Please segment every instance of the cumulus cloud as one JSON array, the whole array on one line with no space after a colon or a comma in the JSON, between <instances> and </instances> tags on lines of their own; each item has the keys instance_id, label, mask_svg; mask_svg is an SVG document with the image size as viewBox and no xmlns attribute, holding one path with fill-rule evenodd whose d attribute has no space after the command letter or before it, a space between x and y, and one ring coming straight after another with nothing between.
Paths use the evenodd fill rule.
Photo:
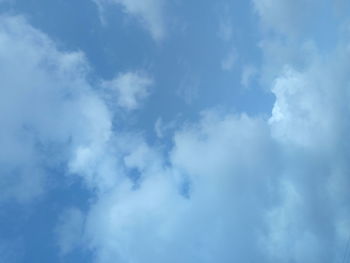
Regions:
<instances>
[{"instance_id":1,"label":"cumulus cloud","mask_svg":"<svg viewBox=\"0 0 350 263\"><path fill-rule=\"evenodd\" d=\"M103 82L103 87L108 90L111 94L111 98L116 100L116 104L120 107L126 110L130 111L139 108L142 102L150 93L149 87L153 84L153 80L149 77L144 74L137 72L129 72L120 74L112 80Z\"/></svg>"},{"instance_id":2,"label":"cumulus cloud","mask_svg":"<svg viewBox=\"0 0 350 263\"><path fill-rule=\"evenodd\" d=\"M0 156L2 173L2 189L8 189L3 192L4 198L13 196L23 201L34 197L43 191L42 168L45 163L43 150L38 146L42 143L48 142L53 138L58 138L67 131L55 129L58 123L53 123L52 116L63 108L50 108L49 105L59 104L59 100L54 99L56 94L58 98L65 96L65 90L53 88L59 83L79 82L79 71L85 70L81 63L82 57L80 53L64 54L54 49L51 42L42 34L31 27L20 17L2 17L0 30L1 38L1 76L2 82L0 119L3 127L0 138L2 146ZM63 79L64 71L70 69L78 73L68 80ZM45 70L45 65L49 66L52 70ZM39 137L37 133L38 129L41 133ZM69 116L67 119L61 121L69 121ZM51 82L55 79L56 84ZM71 106L67 102L67 107Z\"/></svg>"},{"instance_id":3,"label":"cumulus cloud","mask_svg":"<svg viewBox=\"0 0 350 263\"><path fill-rule=\"evenodd\" d=\"M203 113L200 122L187 125L176 132L173 140L174 144L167 161L163 155L148 153L156 151L143 143L125 160L129 167L140 167L142 182L137 189L132 187L132 182L127 180L100 196L87 215L87 222L85 230L85 241L96 254L97 262L108 263L117 260L124 262L230 262L234 261L245 262L335 262L343 249L349 233L348 206L349 194L346 190L350 183L348 173L350 167L347 161L349 123L345 118L349 114L347 84L350 78L346 75L348 59L343 59L344 64L334 71L332 62L340 59L335 51L330 61L315 60L306 71L299 72L288 66L275 81L272 90L276 97L271 117L267 120L262 118L254 118L244 115L225 114L212 110Z\"/></svg>"},{"instance_id":4,"label":"cumulus cloud","mask_svg":"<svg viewBox=\"0 0 350 263\"><path fill-rule=\"evenodd\" d=\"M268 73L265 84L270 84L276 99L269 122L272 136L281 146L285 169L281 175L280 195L281 205L267 213L270 223L268 238L264 240L271 258L279 262L299 261L316 262L335 262L341 259L350 230L348 226L349 220L345 218L348 196L344 194L343 185L349 185L348 166L344 159L348 154L346 149L348 145L339 146L344 142L348 141L346 133L350 126L346 116L350 113L346 101L349 95L347 88L349 84L348 69L348 40L343 39L335 43L331 51L326 51L319 48L312 42L304 41L281 42L272 40L266 35L262 47L265 58L263 72ZM277 20L272 26L279 26Z\"/></svg>"},{"instance_id":5,"label":"cumulus cloud","mask_svg":"<svg viewBox=\"0 0 350 263\"><path fill-rule=\"evenodd\" d=\"M175 137L175 147L170 154L171 167L159 160L160 156L147 154L147 163L154 165L145 167L143 163L132 161L140 159L140 151L136 149L135 157L127 159L129 163L141 163L143 181L139 189L134 189L127 180L110 192L103 194L91 209L87 217L86 239L91 249L96 250L97 262L110 262L117 260L124 262L194 262L213 262L216 258L225 263L252 257L248 252L248 247L258 250L258 238L261 225L261 212L269 203L269 185L273 177L265 174L273 175L278 168L273 164L275 147L268 134L268 126L261 120L252 120L246 116L228 116L223 119L215 113L204 113L202 122L178 132ZM187 195L182 194L184 178L189 179L190 186ZM248 148L239 148L248 144ZM242 254L242 249L247 252ZM203 163L209 164L203 167Z\"/></svg>"},{"instance_id":6,"label":"cumulus cloud","mask_svg":"<svg viewBox=\"0 0 350 263\"><path fill-rule=\"evenodd\" d=\"M86 215L83 242L96 254L96 262L107 263L118 260L122 262L314 262L322 263L335 262L342 257L350 233L349 206L350 167L348 162L349 150L349 89L350 81L348 40L326 53L304 43L292 43L307 54L308 61L301 66L292 59L294 55L289 54L279 61L264 64L272 74L267 82L276 98L269 118L253 117L242 114L231 114L213 110L203 112L198 122L184 124L176 129L171 149L164 154L162 150L145 142L141 137L122 157L126 175L136 169L141 179L136 189L132 179L124 180L100 194Z\"/></svg>"},{"instance_id":7,"label":"cumulus cloud","mask_svg":"<svg viewBox=\"0 0 350 263\"><path fill-rule=\"evenodd\" d=\"M32 27L21 17L2 16L0 29L1 59L0 75L2 84L0 110L0 117L2 128L0 134L1 147L0 154L2 199L14 198L20 201L29 201L43 193L46 188L46 178L50 175L49 170L61 165L66 166L71 173L80 174L86 177L87 181L94 181L98 169L113 170L114 164L109 159L109 155L112 151L107 145L112 136L111 116L105 103L86 80L89 72L89 66L81 52L67 52L59 51L51 40L45 35ZM100 177L99 182L109 181ZM111 178L108 174L104 173L104 178ZM103 152L103 161L98 161L101 157Z\"/></svg>"},{"instance_id":8,"label":"cumulus cloud","mask_svg":"<svg viewBox=\"0 0 350 263\"><path fill-rule=\"evenodd\" d=\"M143 143L123 159L129 168L138 167L143 180L138 189L133 189L131 181L126 180L110 191L100 196L87 215L87 224L85 230L85 240L96 253L97 262L111 262L116 259L125 262L179 262L234 262L291 262L333 262L343 250L350 229L347 208L349 177L347 132L350 126L345 117L349 114L347 86L350 82L347 73L348 65L345 46L341 46L330 56L317 55L308 68L300 72L289 66L274 81L272 91L277 97L269 120L241 115L225 114L211 110L203 113L200 121L186 126L177 131L173 139L174 143L167 162L161 154L149 154L154 151Z\"/></svg>"},{"instance_id":9,"label":"cumulus cloud","mask_svg":"<svg viewBox=\"0 0 350 263\"><path fill-rule=\"evenodd\" d=\"M121 5L125 13L129 15L134 16L151 34L154 39L158 41L162 39L165 35L164 16L163 12L164 4L163 0L146 0L142 1L134 0L95 0L101 10L112 4Z\"/></svg>"},{"instance_id":10,"label":"cumulus cloud","mask_svg":"<svg viewBox=\"0 0 350 263\"><path fill-rule=\"evenodd\" d=\"M80 176L95 196L86 213L73 208L62 214L56 233L62 254L68 253L82 245L94 252L94 261L99 263L124 262L314 262L322 263L337 262L350 232L349 211L349 127L349 52L347 40L325 54L315 48L309 53L309 61L301 67L286 58L284 67L272 67L270 87L276 98L270 118L254 117L211 110L204 111L197 122L184 124L175 129L170 151L149 143L139 134L116 132L112 124L113 114L102 97L87 81L88 64L81 52L61 52L47 36L31 27L22 17L1 17L0 35L1 75L0 119L4 129L0 129L0 150L2 199L13 198L24 201L33 199L45 190L45 178L48 174L45 168L63 164L71 174ZM152 81L133 73L126 73L107 83L117 94L117 103L128 110L137 108Z\"/></svg>"}]
</instances>

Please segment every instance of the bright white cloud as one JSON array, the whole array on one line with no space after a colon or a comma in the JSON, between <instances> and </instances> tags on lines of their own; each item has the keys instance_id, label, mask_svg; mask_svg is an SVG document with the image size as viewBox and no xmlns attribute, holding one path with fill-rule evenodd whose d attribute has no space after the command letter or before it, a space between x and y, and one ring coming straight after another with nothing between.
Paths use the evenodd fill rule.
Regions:
<instances>
[{"instance_id":1,"label":"bright white cloud","mask_svg":"<svg viewBox=\"0 0 350 263\"><path fill-rule=\"evenodd\" d=\"M105 8L109 5L114 4L121 5L125 13L129 15L134 16L151 34L154 39L158 41L162 39L165 35L164 14L163 15L164 4L164 0L145 0L141 1L137 0L93 0L98 4L99 8L103 10Z\"/></svg>"}]
</instances>

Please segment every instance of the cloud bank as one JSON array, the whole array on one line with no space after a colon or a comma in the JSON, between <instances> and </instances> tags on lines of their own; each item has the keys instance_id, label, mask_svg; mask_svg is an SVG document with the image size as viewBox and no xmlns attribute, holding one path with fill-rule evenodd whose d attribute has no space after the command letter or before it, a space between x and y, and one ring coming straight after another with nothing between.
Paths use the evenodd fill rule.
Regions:
<instances>
[{"instance_id":1,"label":"cloud bank","mask_svg":"<svg viewBox=\"0 0 350 263\"><path fill-rule=\"evenodd\" d=\"M271 89L276 98L270 118L250 117L246 115L229 114L213 110L203 112L199 122L186 125L176 131L173 140L173 148L166 155L141 140L123 159L125 167L137 169L142 181L135 187L133 180L126 180L99 196L86 216L81 242L95 252L96 262L183 262L335 262L341 258L350 232L348 205L349 195L347 190L349 185L348 138L349 122L347 118L349 111L348 103L349 97L348 52L346 46L341 45L328 55L317 54L304 71L298 71L291 66L286 66L274 81Z\"/></svg>"},{"instance_id":2,"label":"cloud bank","mask_svg":"<svg viewBox=\"0 0 350 263\"><path fill-rule=\"evenodd\" d=\"M136 189L132 180L127 180L99 197L86 215L85 232L81 237L84 244L95 252L96 262L192 262L334 262L342 258L350 230L348 207L349 166L347 161L349 154L348 136L349 124L349 107L348 40L339 41L333 50L326 52L303 40L282 46L267 35L261 47L266 59L263 71L271 73L264 83L268 83L276 99L269 117L252 117L242 114L233 114L212 110L204 111L197 123L184 124L175 131L172 149L165 154L150 145L145 148L153 154L135 155L142 161L147 155L154 156L136 167L141 179ZM269 24L282 34L289 34L293 38L296 31L292 27L292 21L279 22L280 17L272 21L265 21L271 9L257 5L263 23ZM307 54L303 63L292 59L293 54L287 54L279 61L271 60L268 54L274 49L269 49L274 44L278 52L288 52L296 46ZM280 3L282 10L289 10L287 6Z\"/></svg>"},{"instance_id":3,"label":"cloud bank","mask_svg":"<svg viewBox=\"0 0 350 263\"><path fill-rule=\"evenodd\" d=\"M272 262L336 262L341 258L350 232L349 209L349 98L349 42L346 37L336 43L334 48L327 52L302 41L281 47L266 35L261 46L265 61L263 72L271 72L265 81L276 98L269 117L257 117L211 109L202 112L198 121L182 124L175 128L170 149L149 142L139 133L132 131L118 131L118 112L109 107L104 92L89 83L89 65L81 52L60 51L49 37L35 29L21 17L1 16L0 45L2 87L0 99L0 120L6 129L0 129L1 201L15 199L23 203L37 198L46 191L50 167L62 167L66 176L78 177L91 192L92 200L87 211L82 211L78 208L68 208L59 220L56 232L62 255L81 248L90 250L94 256L93 261L99 263L122 262ZM119 106L128 110L137 108L141 99L146 97L150 79L135 73L124 73L109 81L100 81L118 92L116 101ZM278 52L291 51L296 45L308 55L301 65L287 55L277 62L269 56L273 44L279 47ZM255 2L262 22L272 8L265 8L274 1ZM272 24L283 34L289 34L290 28L286 25L275 25L282 18L278 16L275 20L264 22ZM126 9L139 15L143 9L133 2L122 1Z\"/></svg>"}]
</instances>

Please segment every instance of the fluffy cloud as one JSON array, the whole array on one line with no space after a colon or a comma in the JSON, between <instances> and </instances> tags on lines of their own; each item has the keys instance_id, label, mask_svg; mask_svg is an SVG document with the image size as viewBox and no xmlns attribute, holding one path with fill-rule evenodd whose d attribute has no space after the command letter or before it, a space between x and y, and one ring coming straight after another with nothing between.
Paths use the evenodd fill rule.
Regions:
<instances>
[{"instance_id":1,"label":"fluffy cloud","mask_svg":"<svg viewBox=\"0 0 350 263\"><path fill-rule=\"evenodd\" d=\"M41 194L45 188L46 169L62 165L72 174L80 176L95 196L86 214L77 209L71 209L62 215L57 230L59 244L63 255L81 246L93 251L97 263L126 262L335 262L341 254L350 231L348 206L349 194L349 127L349 56L348 41L339 44L334 50L324 53L314 48L305 50L309 60L301 66L290 59L293 55L284 56L278 63L266 63L271 73L271 90L276 98L270 117L251 117L244 114L231 114L213 110L204 111L197 122L184 124L176 129L171 149L167 151L157 145L148 144L140 135L115 131L112 122L113 117L106 103L87 81L88 65L81 52L60 52L48 37L31 27L21 17L1 17L0 42L2 93L0 97L0 119L4 129L0 129L0 151L2 199L13 198L22 201L30 200ZM125 73L106 83L116 89L118 105L127 109L137 108L151 81L133 73ZM293 43L300 48L305 43Z\"/></svg>"},{"instance_id":2,"label":"fluffy cloud","mask_svg":"<svg viewBox=\"0 0 350 263\"><path fill-rule=\"evenodd\" d=\"M96 262L107 263L117 260L124 262L323 262L336 262L342 255L350 230L348 206L349 194L347 190L350 184L348 159L349 155L349 84L349 57L348 40L330 52L324 53L316 48L305 49L309 60L301 66L291 60L285 59L286 66L271 68L271 90L276 98L269 119L224 113L212 110L203 112L198 122L184 125L175 132L172 149L165 153L140 139L122 158L126 174L136 169L140 178L136 187L132 179L126 179L98 196L87 215L81 240L96 254Z\"/></svg>"},{"instance_id":3,"label":"fluffy cloud","mask_svg":"<svg viewBox=\"0 0 350 263\"><path fill-rule=\"evenodd\" d=\"M348 73L348 59L350 54L345 45L340 44L337 49L328 54L318 54L307 69L303 72L299 72L288 67L284 69L284 73L276 79L273 90L276 96L276 102L273 109L273 115L270 119L270 124L275 138L282 144L288 162L286 162L287 168L285 172L286 189L284 196L284 205L274 212L271 220L280 224L279 230L272 231L270 235L274 242L280 249L273 248L274 252L279 251L279 258L289 257L296 261L321 262L315 255L321 255L323 262L330 262L335 261L337 252L342 250L347 236L350 232L349 221L346 217L348 195L344 189L349 186L350 181L348 176L349 166L347 161L349 145L348 131L350 127L347 117L350 113L348 105L349 95L348 88L350 81ZM294 243L281 247L281 241L289 237L293 237ZM333 250L326 249L331 246ZM276 228L275 223L271 228Z\"/></svg>"},{"instance_id":4,"label":"fluffy cloud","mask_svg":"<svg viewBox=\"0 0 350 263\"><path fill-rule=\"evenodd\" d=\"M264 208L270 204L270 191L268 185L274 180L272 176L279 168L272 163L277 157L274 143L269 136L268 126L261 120L253 120L246 116L228 116L223 118L216 113L208 112L203 115L203 120L198 124L178 132L175 137L175 147L170 154L171 165L166 165L159 155L149 153L145 155L145 145L124 160L129 164L136 163L142 175L142 184L135 190L130 181L123 182L111 191L100 196L87 215L85 238L91 249L96 250L97 262L111 262L117 260L124 262L194 262L213 262L216 258L223 262L232 262L232 260L243 260L258 256L249 254L249 248L259 253L259 236L264 224L262 219ZM147 156L147 162L133 161L145 159L141 156ZM185 190L183 184L188 184Z\"/></svg>"},{"instance_id":5,"label":"fluffy cloud","mask_svg":"<svg viewBox=\"0 0 350 263\"><path fill-rule=\"evenodd\" d=\"M164 4L163 0L146 0L142 1L134 0L93 0L98 4L99 8L103 10L108 5L115 4L123 6L123 11L127 14L136 17L143 26L151 33L152 37L156 40L160 40L164 37L165 33L164 24L164 19L163 8Z\"/></svg>"},{"instance_id":6,"label":"fluffy cloud","mask_svg":"<svg viewBox=\"0 0 350 263\"><path fill-rule=\"evenodd\" d=\"M96 170L103 169L113 165L108 159L109 154L112 150L107 149L108 142L111 138L111 116L105 104L89 84L86 79L89 72L89 66L81 52L65 52L57 50L54 43L45 35L32 27L21 17L2 16L0 30L0 50L1 62L0 73L2 84L0 108L0 117L2 128L0 134L1 147L0 154L2 199L15 198L20 201L28 201L40 195L46 188L45 178L50 175L47 170L60 166L68 166L71 173L81 174L92 182L96 176ZM98 162L100 152L104 154L103 162ZM99 181L108 181L100 177Z\"/></svg>"},{"instance_id":7,"label":"fluffy cloud","mask_svg":"<svg viewBox=\"0 0 350 263\"><path fill-rule=\"evenodd\" d=\"M299 72L288 66L275 81L271 90L277 97L269 120L239 115L224 114L213 111L203 112L200 122L184 126L175 133L173 149L169 152L167 160L144 143L124 159L129 167L139 167L142 183L135 189L131 180L126 180L110 191L100 196L87 215L87 221L82 239L96 254L96 262L108 263L117 260L124 262L230 262L234 261L247 262L334 262L342 252L350 230L347 208L349 179L348 150L348 137L349 123L345 117L349 115L347 86L350 81L346 73L348 67L347 57L341 58L336 54L344 54L342 47L329 58L317 59L304 72ZM332 69L336 61L341 62L337 69Z\"/></svg>"},{"instance_id":8,"label":"fluffy cloud","mask_svg":"<svg viewBox=\"0 0 350 263\"><path fill-rule=\"evenodd\" d=\"M128 111L133 110L139 108L141 103L150 93L149 89L153 82L149 77L144 74L137 72L129 72L122 74L120 74L112 80L103 82L103 87L110 93L111 93L110 97L116 100L118 106Z\"/></svg>"}]
</instances>

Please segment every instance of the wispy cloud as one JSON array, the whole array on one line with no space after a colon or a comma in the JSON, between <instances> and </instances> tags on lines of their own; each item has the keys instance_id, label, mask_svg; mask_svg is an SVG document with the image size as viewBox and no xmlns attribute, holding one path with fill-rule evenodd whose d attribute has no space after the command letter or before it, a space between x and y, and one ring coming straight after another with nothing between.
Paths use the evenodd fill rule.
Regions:
<instances>
[{"instance_id":1,"label":"wispy cloud","mask_svg":"<svg viewBox=\"0 0 350 263\"><path fill-rule=\"evenodd\" d=\"M233 47L228 54L226 56L221 62L221 66L222 70L227 71L228 71L232 70L233 66L237 63L238 56L237 52Z\"/></svg>"},{"instance_id":2,"label":"wispy cloud","mask_svg":"<svg viewBox=\"0 0 350 263\"><path fill-rule=\"evenodd\" d=\"M121 73L113 79L109 81L103 81L102 85L110 95L111 99L116 101L116 105L128 111L133 110L139 108L143 100L149 95L150 91L150 87L153 83L153 80L144 73L136 72L129 72L125 73Z\"/></svg>"},{"instance_id":3,"label":"wispy cloud","mask_svg":"<svg viewBox=\"0 0 350 263\"><path fill-rule=\"evenodd\" d=\"M94 0L98 5L99 9L103 12L104 8L108 8L108 5L120 5L125 13L132 16L136 18L145 29L149 31L153 38L157 41L162 40L166 34L165 25L164 8L165 2L162 0L145 0L141 1L135 0Z\"/></svg>"}]
</instances>

